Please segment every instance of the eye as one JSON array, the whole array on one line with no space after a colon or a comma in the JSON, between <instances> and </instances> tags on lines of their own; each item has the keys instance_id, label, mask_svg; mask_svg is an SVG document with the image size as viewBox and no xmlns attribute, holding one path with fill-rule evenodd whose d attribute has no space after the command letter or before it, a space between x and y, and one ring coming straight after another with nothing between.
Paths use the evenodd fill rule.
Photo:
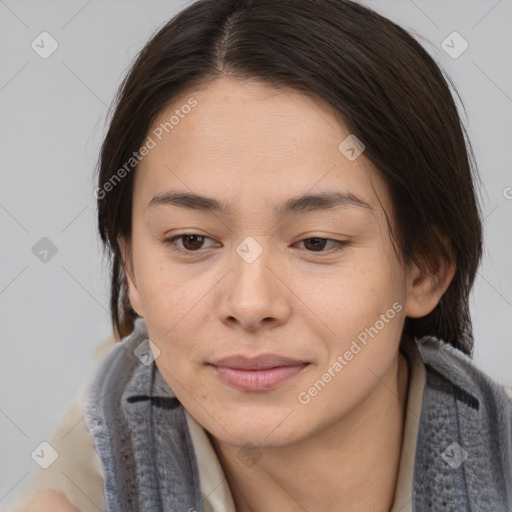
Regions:
<instances>
[{"instance_id":1,"label":"eye","mask_svg":"<svg viewBox=\"0 0 512 512\"><path fill-rule=\"evenodd\" d=\"M203 245L206 239L213 240L206 236L195 233L185 233L168 238L164 240L164 244L173 250L181 252L199 252ZM329 252L325 250L327 244L332 243L331 250L339 250L348 245L350 242L346 240L339 240L316 237L302 239L299 243L304 243L308 252ZM177 239L182 241L182 246L176 243Z\"/></svg>"},{"instance_id":2,"label":"eye","mask_svg":"<svg viewBox=\"0 0 512 512\"><path fill-rule=\"evenodd\" d=\"M328 252L323 250L325 248L326 244L330 242L335 245L331 249L338 250L349 244L349 242L345 240L338 240L322 238L318 237L312 238L307 238L300 241L299 243L305 243L306 247L308 245L313 249L311 250L308 249L309 252Z\"/></svg>"},{"instance_id":3,"label":"eye","mask_svg":"<svg viewBox=\"0 0 512 512\"><path fill-rule=\"evenodd\" d=\"M164 244L172 249L177 251L190 252L197 252L201 247L205 240L210 238L205 236L193 233L188 233L171 237L164 240ZM174 241L182 239L183 243L183 247L179 247Z\"/></svg>"}]
</instances>

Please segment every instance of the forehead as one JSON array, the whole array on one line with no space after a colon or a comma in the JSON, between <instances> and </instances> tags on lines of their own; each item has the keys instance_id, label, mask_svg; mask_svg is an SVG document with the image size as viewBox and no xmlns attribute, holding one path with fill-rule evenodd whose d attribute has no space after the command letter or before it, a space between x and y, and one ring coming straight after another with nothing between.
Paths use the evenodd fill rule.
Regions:
<instances>
[{"instance_id":1,"label":"forehead","mask_svg":"<svg viewBox=\"0 0 512 512\"><path fill-rule=\"evenodd\" d=\"M372 185L384 195L386 187L363 154L352 162L339 147L350 135L331 106L319 99L290 89L275 88L263 82L223 77L202 87L184 91L159 113L147 134L154 146L139 163L135 177L135 197L146 206L155 194L178 188L202 195L230 197L239 202L242 197L255 202L258 197L267 202L271 196L273 205L288 197L329 189L353 193L375 207L379 206L374 195Z\"/></svg>"}]
</instances>

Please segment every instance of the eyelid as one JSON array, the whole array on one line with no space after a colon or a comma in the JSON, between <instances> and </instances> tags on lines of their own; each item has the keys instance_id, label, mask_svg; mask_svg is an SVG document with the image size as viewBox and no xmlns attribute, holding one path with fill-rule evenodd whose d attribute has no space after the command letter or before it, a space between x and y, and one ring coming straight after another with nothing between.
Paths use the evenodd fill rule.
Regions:
<instances>
[{"instance_id":1,"label":"eyelid","mask_svg":"<svg viewBox=\"0 0 512 512\"><path fill-rule=\"evenodd\" d=\"M324 240L328 242L333 242L335 245L331 249L322 251L311 251L305 250L311 254L331 254L332 252L343 248L351 243L347 240L340 240L322 237L315 236L311 236L302 239L295 243L301 243L307 240L315 239Z\"/></svg>"},{"instance_id":2,"label":"eyelid","mask_svg":"<svg viewBox=\"0 0 512 512\"><path fill-rule=\"evenodd\" d=\"M168 237L163 240L164 245L169 246L174 250L178 252L192 254L196 253L198 254L204 249L200 249L195 251L172 247L175 246L175 240L188 236L192 236L194 235L200 237L204 239L208 239L213 240L212 238L202 234L194 232L186 232L182 233Z\"/></svg>"}]
</instances>

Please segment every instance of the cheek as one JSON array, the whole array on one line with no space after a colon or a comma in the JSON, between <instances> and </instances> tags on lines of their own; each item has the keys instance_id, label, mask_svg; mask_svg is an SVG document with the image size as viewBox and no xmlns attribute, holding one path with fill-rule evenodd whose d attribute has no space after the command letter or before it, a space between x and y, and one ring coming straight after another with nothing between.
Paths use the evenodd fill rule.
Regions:
<instances>
[{"instance_id":1,"label":"cheek","mask_svg":"<svg viewBox=\"0 0 512 512\"><path fill-rule=\"evenodd\" d=\"M140 246L136 261L137 288L148 324L158 326L159 330L163 328L162 322L166 324L168 330L171 326L175 316L180 313L180 309L184 307L184 294L187 289L186 284L182 286L178 267L170 265L164 249L156 242L145 242L145 246Z\"/></svg>"},{"instance_id":2,"label":"cheek","mask_svg":"<svg viewBox=\"0 0 512 512\"><path fill-rule=\"evenodd\" d=\"M204 340L203 328L206 324L205 312L201 302L207 300L206 296L209 287L189 279L179 272L179 268L148 254L147 258L143 260L144 269L140 269L140 280L139 293L144 309L144 315L150 339L156 343L161 353L159 360L160 364L172 374L177 376L189 371L190 359L197 344L195 340Z\"/></svg>"},{"instance_id":3,"label":"cheek","mask_svg":"<svg viewBox=\"0 0 512 512\"><path fill-rule=\"evenodd\" d=\"M344 344L355 337L365 329L370 327L384 314L391 309L389 316L395 316L397 307L393 308L394 303L403 304L405 295L402 275L394 262L379 252L369 251L358 251L357 257L351 258L347 265L337 268L336 272L320 283L310 281L308 286L298 285L294 291L308 306L307 311L314 316L319 324L323 324L327 335L338 342Z\"/></svg>"}]
</instances>

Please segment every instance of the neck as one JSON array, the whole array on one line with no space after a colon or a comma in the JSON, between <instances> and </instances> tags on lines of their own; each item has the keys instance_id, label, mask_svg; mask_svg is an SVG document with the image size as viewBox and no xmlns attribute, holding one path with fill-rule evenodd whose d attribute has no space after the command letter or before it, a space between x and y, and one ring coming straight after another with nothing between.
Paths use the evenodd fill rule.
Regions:
<instances>
[{"instance_id":1,"label":"neck","mask_svg":"<svg viewBox=\"0 0 512 512\"><path fill-rule=\"evenodd\" d=\"M270 510L302 511L307 510L370 510L388 512L392 507L396 488L402 444L408 385L408 365L401 352L396 358L385 376L363 403L347 417L312 436L291 445L260 449L261 455L256 465L248 467L240 463L237 454L240 448L219 443L217 439L209 436L225 473L233 496L237 512L266 512Z\"/></svg>"}]
</instances>

